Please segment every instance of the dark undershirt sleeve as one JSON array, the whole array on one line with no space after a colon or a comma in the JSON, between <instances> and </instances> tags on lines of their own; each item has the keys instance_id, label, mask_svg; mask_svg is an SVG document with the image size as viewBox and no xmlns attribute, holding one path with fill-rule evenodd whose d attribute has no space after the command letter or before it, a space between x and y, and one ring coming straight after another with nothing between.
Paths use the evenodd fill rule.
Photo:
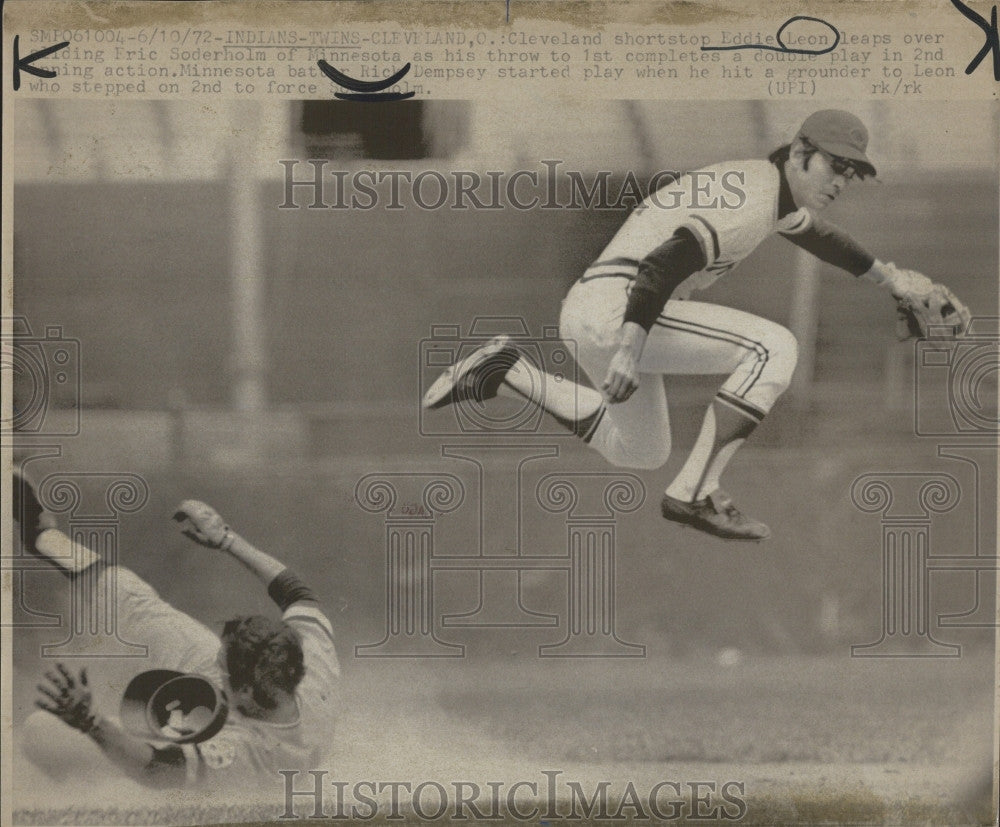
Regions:
<instances>
[{"instance_id":1,"label":"dark undershirt sleeve","mask_svg":"<svg viewBox=\"0 0 1000 827\"><path fill-rule=\"evenodd\" d=\"M309 587L291 570L286 568L274 578L268 586L268 594L284 613L294 603L304 601L317 602L315 595Z\"/></svg>"},{"instance_id":2,"label":"dark undershirt sleeve","mask_svg":"<svg viewBox=\"0 0 1000 827\"><path fill-rule=\"evenodd\" d=\"M639 265L637 279L632 285L623 321L636 323L648 332L676 287L688 277L705 266L706 260L700 244L693 234L685 228L678 228L670 238L648 255Z\"/></svg>"},{"instance_id":3,"label":"dark undershirt sleeve","mask_svg":"<svg viewBox=\"0 0 1000 827\"><path fill-rule=\"evenodd\" d=\"M858 277L868 271L874 263L875 258L865 250L844 231L832 223L814 219L813 224L801 233L783 235L790 241L823 261L838 267Z\"/></svg>"}]
</instances>

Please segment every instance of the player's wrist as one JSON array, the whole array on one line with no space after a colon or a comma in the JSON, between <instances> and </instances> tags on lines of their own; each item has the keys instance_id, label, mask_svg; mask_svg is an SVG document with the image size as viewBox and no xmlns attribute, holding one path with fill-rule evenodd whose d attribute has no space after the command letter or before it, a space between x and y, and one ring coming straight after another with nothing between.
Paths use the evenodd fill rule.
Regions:
<instances>
[{"instance_id":1,"label":"player's wrist","mask_svg":"<svg viewBox=\"0 0 1000 827\"><path fill-rule=\"evenodd\" d=\"M619 352L633 354L637 356L641 353L648 332L637 322L627 321L622 324L619 346Z\"/></svg>"},{"instance_id":2,"label":"player's wrist","mask_svg":"<svg viewBox=\"0 0 1000 827\"><path fill-rule=\"evenodd\" d=\"M893 280L892 266L880 261L876 258L869 270L861 274L860 278L867 280L878 286L884 287L888 288Z\"/></svg>"},{"instance_id":3,"label":"player's wrist","mask_svg":"<svg viewBox=\"0 0 1000 827\"><path fill-rule=\"evenodd\" d=\"M885 289L895 297L916 296L925 294L932 289L933 283L930 279L917 271L900 268L891 262L885 263L876 259L871 268L860 276Z\"/></svg>"},{"instance_id":4,"label":"player's wrist","mask_svg":"<svg viewBox=\"0 0 1000 827\"><path fill-rule=\"evenodd\" d=\"M107 723L103 716L99 713L93 712L84 719L78 729L100 745L104 740L104 736Z\"/></svg>"}]
</instances>

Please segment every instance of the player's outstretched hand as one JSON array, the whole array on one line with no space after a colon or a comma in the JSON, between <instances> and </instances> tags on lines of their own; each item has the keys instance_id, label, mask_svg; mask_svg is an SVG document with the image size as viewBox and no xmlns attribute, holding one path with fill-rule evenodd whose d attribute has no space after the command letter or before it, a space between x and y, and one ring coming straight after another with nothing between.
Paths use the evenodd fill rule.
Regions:
<instances>
[{"instance_id":1,"label":"player's outstretched hand","mask_svg":"<svg viewBox=\"0 0 1000 827\"><path fill-rule=\"evenodd\" d=\"M613 357L601 387L608 404L620 403L628 400L638 387L639 383L639 377L638 358L630 348L620 348Z\"/></svg>"},{"instance_id":2,"label":"player's outstretched hand","mask_svg":"<svg viewBox=\"0 0 1000 827\"><path fill-rule=\"evenodd\" d=\"M225 550L232 542L234 536L225 521L213 508L202 502L194 500L185 500L177 506L173 518L184 535L195 542L208 548Z\"/></svg>"},{"instance_id":3,"label":"player's outstretched hand","mask_svg":"<svg viewBox=\"0 0 1000 827\"><path fill-rule=\"evenodd\" d=\"M954 339L965 334L971 321L971 312L946 285L934 283L925 294L917 296L907 295L897 297L897 338L904 340L912 337Z\"/></svg>"},{"instance_id":4,"label":"player's outstretched hand","mask_svg":"<svg viewBox=\"0 0 1000 827\"><path fill-rule=\"evenodd\" d=\"M36 700L36 706L58 717L70 726L83 732L88 732L93 728L96 716L92 707L92 697L87 680L86 669L82 669L77 680L61 663L56 663L56 672L50 671L45 674L48 684L40 683L36 687L45 698Z\"/></svg>"}]
</instances>

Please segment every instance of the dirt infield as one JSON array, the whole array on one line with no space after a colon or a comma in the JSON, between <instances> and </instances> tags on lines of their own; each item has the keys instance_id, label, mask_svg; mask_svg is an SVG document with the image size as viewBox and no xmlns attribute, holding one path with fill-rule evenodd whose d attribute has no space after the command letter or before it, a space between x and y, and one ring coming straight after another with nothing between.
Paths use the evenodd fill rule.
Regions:
<instances>
[{"instance_id":1,"label":"dirt infield","mask_svg":"<svg viewBox=\"0 0 1000 827\"><path fill-rule=\"evenodd\" d=\"M517 799L522 813L534 803L544 811L551 777L558 801L550 813L566 817L573 807L571 781L589 798L607 781L608 814L602 819L598 810L583 821L610 820L630 781L642 801L655 785L666 780L680 786L677 822L692 814L691 784L702 784L702 798L730 783L746 806L740 823L797 824L988 824L989 798L984 786L990 753L990 731L977 723L991 719L992 659L987 651L949 660L863 660L840 656L750 659L733 667L699 659L636 661L623 668L621 663L484 661L355 663L345 671L340 739L329 765L329 778L346 783L347 795L362 782L437 782L450 791L459 780L475 784L528 782L537 785L538 795ZM189 823L195 819L268 820L314 814L312 797L298 796L287 810L283 779L275 779L274 789L223 801L150 793L118 784L118 795L108 796L109 778L100 783L23 786L17 823L139 823L153 816L158 823ZM295 790L312 788L304 767L293 779ZM322 810L329 816L337 810L331 786ZM623 820L644 821L637 810L624 809ZM377 796L388 813L390 796Z\"/></svg>"}]
</instances>

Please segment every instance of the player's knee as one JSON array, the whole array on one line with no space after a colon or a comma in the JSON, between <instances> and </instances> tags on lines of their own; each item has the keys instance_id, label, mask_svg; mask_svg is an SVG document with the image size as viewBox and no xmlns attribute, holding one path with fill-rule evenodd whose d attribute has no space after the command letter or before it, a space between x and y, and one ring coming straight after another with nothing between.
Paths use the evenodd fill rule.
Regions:
<instances>
[{"instance_id":1,"label":"player's knee","mask_svg":"<svg viewBox=\"0 0 1000 827\"><path fill-rule=\"evenodd\" d=\"M621 434L613 432L598 433L590 444L611 464L617 467L641 470L655 470L663 466L669 458L671 448L669 437L657 444L632 444L622 439Z\"/></svg>"},{"instance_id":2,"label":"player's knee","mask_svg":"<svg viewBox=\"0 0 1000 827\"><path fill-rule=\"evenodd\" d=\"M73 730L50 713L42 711L35 711L27 717L21 727L21 746L23 755L30 763L57 778L62 778L69 774L73 767L73 756L68 754L67 741L71 746L76 739Z\"/></svg>"},{"instance_id":3,"label":"player's knee","mask_svg":"<svg viewBox=\"0 0 1000 827\"><path fill-rule=\"evenodd\" d=\"M671 450L670 440L667 439L652 445L646 444L639 446L632 446L631 450L627 451L627 461L618 464L623 466L640 470L655 470L660 468L668 461Z\"/></svg>"},{"instance_id":4,"label":"player's knee","mask_svg":"<svg viewBox=\"0 0 1000 827\"><path fill-rule=\"evenodd\" d=\"M770 329L767 337L766 346L768 353L767 367L771 376L772 383L778 386L783 390L790 384L798 359L798 343L791 331L781 325L773 325Z\"/></svg>"}]
</instances>

